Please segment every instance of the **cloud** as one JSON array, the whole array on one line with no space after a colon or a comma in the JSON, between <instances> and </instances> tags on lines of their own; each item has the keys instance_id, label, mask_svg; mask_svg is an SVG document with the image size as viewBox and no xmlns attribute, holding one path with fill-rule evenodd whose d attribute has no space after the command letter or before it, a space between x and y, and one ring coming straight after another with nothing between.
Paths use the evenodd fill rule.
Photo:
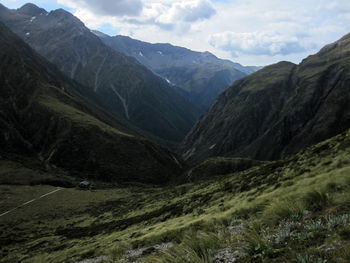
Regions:
<instances>
[{"instance_id":1,"label":"cloud","mask_svg":"<svg viewBox=\"0 0 350 263\"><path fill-rule=\"evenodd\" d=\"M265 55L269 56L282 55L288 55L296 53L304 52L306 49L302 44L300 39L296 36L290 36L281 34L277 32L259 31L259 32L240 33L230 32L225 32L211 35L209 38L209 42L213 47L225 50L230 51L232 55L236 57L240 54L253 55Z\"/></svg>"},{"instance_id":2,"label":"cloud","mask_svg":"<svg viewBox=\"0 0 350 263\"><path fill-rule=\"evenodd\" d=\"M214 8L210 2L206 0L187 0L173 3L168 11L160 15L157 19L158 22L165 24L170 24L175 23L180 21L185 22L194 22L199 20L208 19L213 16L216 12Z\"/></svg>"},{"instance_id":3,"label":"cloud","mask_svg":"<svg viewBox=\"0 0 350 263\"><path fill-rule=\"evenodd\" d=\"M136 16L140 14L143 8L143 3L139 0L102 0L104 1L98 0L58 0L58 3L69 7L75 9L79 11L86 10L99 15L108 16Z\"/></svg>"},{"instance_id":4,"label":"cloud","mask_svg":"<svg viewBox=\"0 0 350 263\"><path fill-rule=\"evenodd\" d=\"M350 2L347 0L338 0L336 1L331 1L325 5L325 9L334 13L342 14L345 13L349 13L350 11Z\"/></svg>"},{"instance_id":5,"label":"cloud","mask_svg":"<svg viewBox=\"0 0 350 263\"><path fill-rule=\"evenodd\" d=\"M141 16L132 18L126 18L125 22L137 25L154 25L160 28L160 29L169 31L173 30L182 31L180 32L187 31L191 28L192 24L201 21L209 19L216 14L216 11L212 4L209 0L187 0L169 1L166 0L162 1L150 1L145 3L143 12L142 12Z\"/></svg>"},{"instance_id":6,"label":"cloud","mask_svg":"<svg viewBox=\"0 0 350 263\"><path fill-rule=\"evenodd\" d=\"M217 13L210 0L121 0L56 0L61 4L73 9L75 15L83 21L86 25L95 29L103 25L108 24L116 27L119 26L125 28L136 27L155 26L164 31L173 31L179 33L188 32L195 23L209 19Z\"/></svg>"}]
</instances>

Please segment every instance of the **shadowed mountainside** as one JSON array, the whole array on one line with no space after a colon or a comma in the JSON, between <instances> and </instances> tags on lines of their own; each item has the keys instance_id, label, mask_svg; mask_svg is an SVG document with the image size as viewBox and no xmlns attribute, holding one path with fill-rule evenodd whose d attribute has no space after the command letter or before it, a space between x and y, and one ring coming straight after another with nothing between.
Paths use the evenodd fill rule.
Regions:
<instances>
[{"instance_id":1,"label":"shadowed mountainside","mask_svg":"<svg viewBox=\"0 0 350 263\"><path fill-rule=\"evenodd\" d=\"M164 144L168 141L175 143L181 141L186 134L194 124L198 115L198 110L194 105L180 95L161 78L156 76L149 70L134 59L114 50L106 45L79 20L67 11L60 9L48 13L44 10L32 4L27 4L16 10L10 10L0 5L0 18L6 25L23 39L36 51L58 67L63 73L84 85L90 90L90 98L96 100L100 106L125 123L130 123L142 130L146 136Z\"/></svg>"},{"instance_id":2,"label":"shadowed mountainside","mask_svg":"<svg viewBox=\"0 0 350 263\"><path fill-rule=\"evenodd\" d=\"M189 160L200 160L212 156L228 156L266 160L277 159L298 151L305 147L324 140L341 132L350 127L350 37L348 35L338 41L323 48L320 52L305 59L298 65L287 62L281 62L267 67L245 78L238 81L221 95L217 101L211 108L199 121L188 135L183 144L183 153L185 158Z\"/></svg>"},{"instance_id":3,"label":"shadowed mountainside","mask_svg":"<svg viewBox=\"0 0 350 263\"><path fill-rule=\"evenodd\" d=\"M134 181L153 183L164 183L175 177L181 170L181 164L172 153L146 140L134 136L131 127L124 126L108 114L84 98L80 91L86 91L86 89L63 75L57 69L36 53L19 38L1 23L0 26L0 155L6 159L16 155L34 159L33 163L41 162L43 169L54 169L58 167L67 171L69 175L81 177L90 177L103 180L123 182Z\"/></svg>"}]
</instances>

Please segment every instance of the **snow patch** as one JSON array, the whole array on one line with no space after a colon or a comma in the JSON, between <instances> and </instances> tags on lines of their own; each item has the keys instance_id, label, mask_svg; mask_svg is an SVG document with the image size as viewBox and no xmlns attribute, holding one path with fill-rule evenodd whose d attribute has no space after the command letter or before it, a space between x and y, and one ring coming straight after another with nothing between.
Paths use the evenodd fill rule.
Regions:
<instances>
[{"instance_id":1,"label":"snow patch","mask_svg":"<svg viewBox=\"0 0 350 263\"><path fill-rule=\"evenodd\" d=\"M37 18L35 16L31 18L30 22L32 22Z\"/></svg>"},{"instance_id":2,"label":"snow patch","mask_svg":"<svg viewBox=\"0 0 350 263\"><path fill-rule=\"evenodd\" d=\"M100 73L102 69L102 68L104 65L108 55L106 55L103 59L97 70L97 72L95 74L95 80L94 87L94 91L97 92L99 85L99 79Z\"/></svg>"},{"instance_id":3,"label":"snow patch","mask_svg":"<svg viewBox=\"0 0 350 263\"><path fill-rule=\"evenodd\" d=\"M174 155L171 155L174 160L179 167L183 167L182 166L178 160Z\"/></svg>"},{"instance_id":4,"label":"snow patch","mask_svg":"<svg viewBox=\"0 0 350 263\"><path fill-rule=\"evenodd\" d=\"M24 35L29 36L31 34L28 32Z\"/></svg>"},{"instance_id":5,"label":"snow patch","mask_svg":"<svg viewBox=\"0 0 350 263\"><path fill-rule=\"evenodd\" d=\"M128 108L128 104L125 98L123 98L119 92L115 89L114 85L111 85L111 87L114 92L118 97L122 103L125 113L125 114L127 118L127 119L131 120L130 119Z\"/></svg>"},{"instance_id":6,"label":"snow patch","mask_svg":"<svg viewBox=\"0 0 350 263\"><path fill-rule=\"evenodd\" d=\"M157 53L161 55L162 57L163 55L163 53L161 51L157 51Z\"/></svg>"},{"instance_id":7,"label":"snow patch","mask_svg":"<svg viewBox=\"0 0 350 263\"><path fill-rule=\"evenodd\" d=\"M216 144L213 145L208 148L211 150L215 148L216 146Z\"/></svg>"},{"instance_id":8,"label":"snow patch","mask_svg":"<svg viewBox=\"0 0 350 263\"><path fill-rule=\"evenodd\" d=\"M143 53L140 51L139 53L139 57L140 56L144 57Z\"/></svg>"}]
</instances>

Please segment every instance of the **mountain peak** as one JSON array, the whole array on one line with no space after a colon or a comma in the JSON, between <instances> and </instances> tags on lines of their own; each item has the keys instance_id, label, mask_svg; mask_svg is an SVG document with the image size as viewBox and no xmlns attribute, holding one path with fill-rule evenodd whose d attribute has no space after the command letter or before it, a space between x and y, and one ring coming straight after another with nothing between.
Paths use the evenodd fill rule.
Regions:
<instances>
[{"instance_id":1,"label":"mountain peak","mask_svg":"<svg viewBox=\"0 0 350 263\"><path fill-rule=\"evenodd\" d=\"M55 19L66 24L67 21L67 25L69 24L70 26L74 24L74 25L79 27L80 28L85 28L85 27L84 23L72 14L69 12L61 8L59 9L57 9L50 12L50 16Z\"/></svg>"},{"instance_id":2,"label":"mountain peak","mask_svg":"<svg viewBox=\"0 0 350 263\"><path fill-rule=\"evenodd\" d=\"M61 8L51 11L51 14L54 15L62 17L70 18L74 18L74 16L72 14L65 10Z\"/></svg>"},{"instance_id":3,"label":"mountain peak","mask_svg":"<svg viewBox=\"0 0 350 263\"><path fill-rule=\"evenodd\" d=\"M42 14L46 14L48 12L45 9L41 8L40 8L34 4L30 3L27 3L17 10L20 12L20 13L32 16L34 16Z\"/></svg>"}]
</instances>

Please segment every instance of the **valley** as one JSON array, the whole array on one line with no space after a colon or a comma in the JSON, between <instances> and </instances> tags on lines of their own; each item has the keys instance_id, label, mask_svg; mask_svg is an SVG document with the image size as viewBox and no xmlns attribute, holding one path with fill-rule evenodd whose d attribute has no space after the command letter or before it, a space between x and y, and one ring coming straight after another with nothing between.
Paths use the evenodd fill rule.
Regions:
<instances>
[{"instance_id":1,"label":"valley","mask_svg":"<svg viewBox=\"0 0 350 263\"><path fill-rule=\"evenodd\" d=\"M72 13L63 8L48 11L30 3L11 10L0 3L0 263L296 263L350 263L350 34L346 35L297 63L283 61L266 66L246 66L218 57L213 54L164 43L153 44L122 35L112 36L89 28L78 18L79 12ZM129 10L123 21L134 26L151 23L152 19L137 21L129 18L137 13ZM208 1L198 1L185 6L187 11L200 2L209 13ZM176 30L161 24L173 17L157 21L163 31ZM277 53L281 38L274 38L273 51ZM262 45L250 55L261 59ZM184 20L195 23L193 11ZM232 55L247 52L244 45ZM248 48L254 44L245 33ZM287 42L282 45L281 52L291 44ZM226 38L237 34L224 33ZM96 9L98 15L106 9ZM227 38L224 47L231 46Z\"/></svg>"}]
</instances>

